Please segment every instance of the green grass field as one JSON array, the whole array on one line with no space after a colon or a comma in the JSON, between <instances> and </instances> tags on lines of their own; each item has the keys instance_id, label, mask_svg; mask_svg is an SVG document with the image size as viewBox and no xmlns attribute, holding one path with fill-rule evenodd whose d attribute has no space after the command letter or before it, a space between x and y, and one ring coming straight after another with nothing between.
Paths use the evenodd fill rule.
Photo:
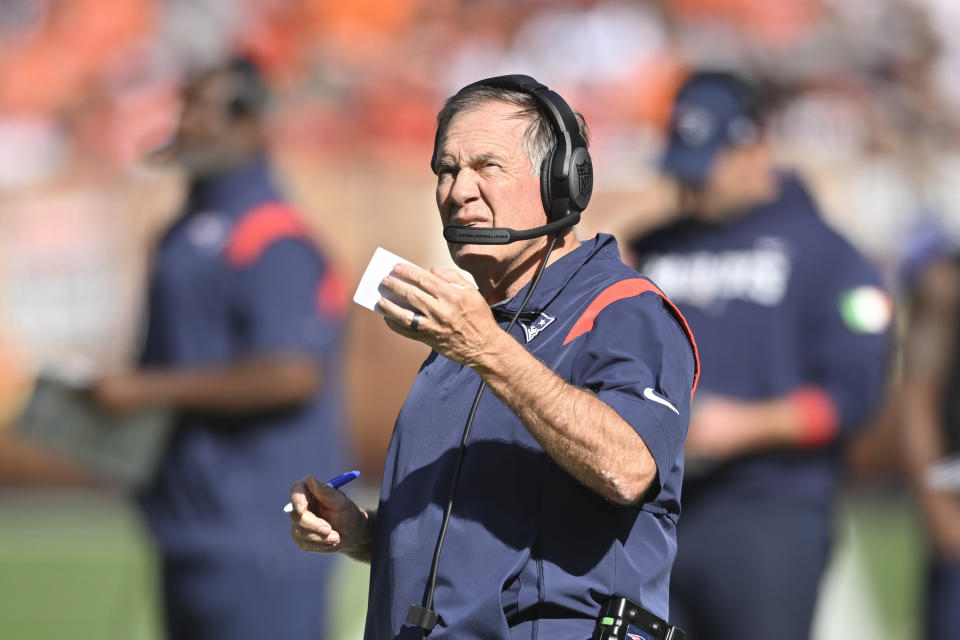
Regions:
<instances>
[{"instance_id":1,"label":"green grass field","mask_svg":"<svg viewBox=\"0 0 960 640\"><path fill-rule=\"evenodd\" d=\"M153 549L133 507L118 496L81 490L19 491L0 491L0 640L162 640L162 631L156 584L156 564ZM365 566L342 558L337 565L339 589L331 610L338 612L330 621L329 637L346 640L361 637L368 576Z\"/></svg>"},{"instance_id":2,"label":"green grass field","mask_svg":"<svg viewBox=\"0 0 960 640\"><path fill-rule=\"evenodd\" d=\"M0 637L16 639L110 639L151 640L160 637L154 586L154 558L133 511L116 497L81 491L6 491L0 495Z\"/></svg>"},{"instance_id":3,"label":"green grass field","mask_svg":"<svg viewBox=\"0 0 960 640\"><path fill-rule=\"evenodd\" d=\"M155 559L147 538L132 507L117 496L81 491L7 491L0 492L0 638L7 640L161 640L159 609L156 602ZM836 555L823 588L821 608L817 615L815 640L866 638L873 640L917 640L920 535L907 502L898 496L881 498L845 497L839 511ZM357 603L365 602L367 574L365 566L343 559L338 566L340 590L332 606L329 639L352 640L360 638L364 613ZM368 504L376 496L365 496L361 503Z\"/></svg>"}]
</instances>

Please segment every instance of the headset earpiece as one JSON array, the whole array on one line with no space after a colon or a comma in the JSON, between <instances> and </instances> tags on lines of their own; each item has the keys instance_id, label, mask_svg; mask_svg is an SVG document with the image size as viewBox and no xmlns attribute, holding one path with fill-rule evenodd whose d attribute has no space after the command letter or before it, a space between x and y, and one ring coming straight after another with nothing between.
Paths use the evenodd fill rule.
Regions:
<instances>
[{"instance_id":1,"label":"headset earpiece","mask_svg":"<svg viewBox=\"0 0 960 640\"><path fill-rule=\"evenodd\" d=\"M260 114L266 108L268 90L259 68L251 61L245 58L237 58L230 62L227 68L234 80L233 94L227 102L227 111L232 118L237 119L246 118Z\"/></svg>"},{"instance_id":2,"label":"headset earpiece","mask_svg":"<svg viewBox=\"0 0 960 640\"><path fill-rule=\"evenodd\" d=\"M553 219L553 214L552 209L553 201L551 185L552 183L550 176L553 162L553 152L551 151L544 159L541 164L539 173L541 198L544 209L547 213L548 219Z\"/></svg>"},{"instance_id":3,"label":"headset earpiece","mask_svg":"<svg viewBox=\"0 0 960 640\"><path fill-rule=\"evenodd\" d=\"M236 119L244 118L249 116L254 112L249 101L238 95L231 98L228 103L227 107L229 115L233 118Z\"/></svg>"},{"instance_id":4,"label":"headset earpiece","mask_svg":"<svg viewBox=\"0 0 960 640\"><path fill-rule=\"evenodd\" d=\"M593 171L592 160L586 147L578 147L573 150L570 163L571 167L568 177L568 193L574 208L580 211L586 208L592 195L593 183Z\"/></svg>"},{"instance_id":5,"label":"headset earpiece","mask_svg":"<svg viewBox=\"0 0 960 640\"><path fill-rule=\"evenodd\" d=\"M555 138L555 146L541 167L541 192L549 222L555 222L571 216L571 224L575 224L581 212L586 208L592 193L592 164L585 140L580 132L579 123L574 112L560 95L530 78L530 84L522 89L537 100L541 112L550 124Z\"/></svg>"}]
</instances>

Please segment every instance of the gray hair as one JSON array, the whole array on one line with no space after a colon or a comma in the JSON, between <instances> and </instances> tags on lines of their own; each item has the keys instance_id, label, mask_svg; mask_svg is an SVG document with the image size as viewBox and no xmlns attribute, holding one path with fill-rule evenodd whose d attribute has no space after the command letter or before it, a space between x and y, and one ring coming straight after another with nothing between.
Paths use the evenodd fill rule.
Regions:
<instances>
[{"instance_id":1,"label":"gray hair","mask_svg":"<svg viewBox=\"0 0 960 640\"><path fill-rule=\"evenodd\" d=\"M522 146L530 162L532 175L539 175L542 163L556 145L556 136L550 123L540 110L537 100L531 95L524 92L494 87L469 85L446 100L437 117L437 130L434 154L431 163L431 167L435 174L438 170L439 150L452 120L460 112L476 108L488 101L497 100L517 106L519 110L511 117L527 119L529 123L523 135ZM587 126L584 118L580 112L574 111L584 143L589 144Z\"/></svg>"}]
</instances>

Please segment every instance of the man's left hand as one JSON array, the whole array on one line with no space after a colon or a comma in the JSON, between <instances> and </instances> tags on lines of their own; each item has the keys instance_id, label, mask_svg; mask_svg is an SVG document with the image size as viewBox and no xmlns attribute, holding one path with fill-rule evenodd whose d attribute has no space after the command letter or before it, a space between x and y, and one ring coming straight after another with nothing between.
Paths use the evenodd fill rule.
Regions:
<instances>
[{"instance_id":1,"label":"man's left hand","mask_svg":"<svg viewBox=\"0 0 960 640\"><path fill-rule=\"evenodd\" d=\"M491 343L503 335L485 300L478 290L457 271L434 268L428 271L411 264L399 264L380 283L389 291L416 311L405 308L385 298L379 299L378 306L385 315L387 325L394 331L406 337L423 342L444 356L467 366L477 363L482 353L490 348Z\"/></svg>"},{"instance_id":2,"label":"man's left hand","mask_svg":"<svg viewBox=\"0 0 960 640\"><path fill-rule=\"evenodd\" d=\"M92 385L90 392L93 399L99 408L108 413L115 415L124 415L135 412L145 406L144 392L141 378L135 373L104 375Z\"/></svg>"}]
</instances>

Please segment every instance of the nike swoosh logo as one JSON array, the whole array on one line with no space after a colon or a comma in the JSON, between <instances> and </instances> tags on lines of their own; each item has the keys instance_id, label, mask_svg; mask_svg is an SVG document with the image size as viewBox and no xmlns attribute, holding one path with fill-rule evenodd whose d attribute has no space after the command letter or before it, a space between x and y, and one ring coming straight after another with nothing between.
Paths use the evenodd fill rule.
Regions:
<instances>
[{"instance_id":1,"label":"nike swoosh logo","mask_svg":"<svg viewBox=\"0 0 960 640\"><path fill-rule=\"evenodd\" d=\"M647 399L665 406L670 409L678 415L680 414L676 407L664 398L656 394L651 387L646 387L643 392L644 397Z\"/></svg>"}]
</instances>

